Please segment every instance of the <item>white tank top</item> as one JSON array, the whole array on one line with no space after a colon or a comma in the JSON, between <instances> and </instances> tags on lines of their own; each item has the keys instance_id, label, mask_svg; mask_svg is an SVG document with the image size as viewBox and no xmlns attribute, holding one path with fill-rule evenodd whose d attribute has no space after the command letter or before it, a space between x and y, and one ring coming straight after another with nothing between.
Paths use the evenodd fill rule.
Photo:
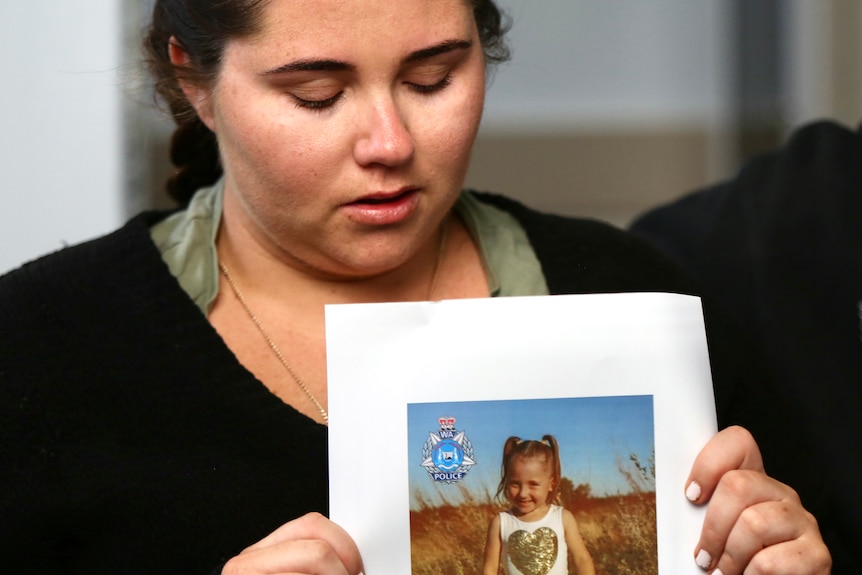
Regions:
<instances>
[{"instance_id":1,"label":"white tank top","mask_svg":"<svg viewBox=\"0 0 862 575\"><path fill-rule=\"evenodd\" d=\"M502 545L501 562L507 575L568 575L568 552L564 534L563 521L563 507L552 504L545 516L537 521L523 523L508 511L500 512L501 537Z\"/></svg>"}]
</instances>

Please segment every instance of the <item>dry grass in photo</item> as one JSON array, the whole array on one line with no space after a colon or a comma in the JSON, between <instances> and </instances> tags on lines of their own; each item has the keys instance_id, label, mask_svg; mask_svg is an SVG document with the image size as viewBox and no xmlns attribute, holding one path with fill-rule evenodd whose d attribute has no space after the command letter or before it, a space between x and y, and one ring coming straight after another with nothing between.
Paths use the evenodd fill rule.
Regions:
<instances>
[{"instance_id":1,"label":"dry grass in photo","mask_svg":"<svg viewBox=\"0 0 862 575\"><path fill-rule=\"evenodd\" d=\"M561 503L574 514L582 536L594 561L597 575L658 575L657 552L655 474L653 457L644 465L636 455L630 455L627 461L618 461L617 468L631 488L629 494L595 497L589 484L574 485L569 479L563 478L560 489ZM458 485L461 502L456 505L442 498L443 503L433 505L417 495L418 506L410 512L412 575L478 575L482 573L484 548L488 523L502 508L487 490L480 497ZM568 572L576 573L571 564Z\"/></svg>"}]
</instances>

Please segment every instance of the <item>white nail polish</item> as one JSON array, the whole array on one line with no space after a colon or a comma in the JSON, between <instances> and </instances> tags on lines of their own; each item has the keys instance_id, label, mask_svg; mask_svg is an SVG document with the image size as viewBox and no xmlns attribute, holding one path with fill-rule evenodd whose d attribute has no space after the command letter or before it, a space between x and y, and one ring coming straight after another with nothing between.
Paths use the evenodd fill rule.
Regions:
<instances>
[{"instance_id":1,"label":"white nail polish","mask_svg":"<svg viewBox=\"0 0 862 575\"><path fill-rule=\"evenodd\" d=\"M700 549L695 559L696 564L701 568L705 570L709 568L712 559L710 554L706 550Z\"/></svg>"},{"instance_id":2,"label":"white nail polish","mask_svg":"<svg viewBox=\"0 0 862 575\"><path fill-rule=\"evenodd\" d=\"M720 569L718 569L716 568L712 573L711 575L723 575L723 574Z\"/></svg>"},{"instance_id":3,"label":"white nail polish","mask_svg":"<svg viewBox=\"0 0 862 575\"><path fill-rule=\"evenodd\" d=\"M700 486L696 481L692 481L687 488L685 492L686 498L693 502L698 500L702 494L702 490Z\"/></svg>"}]
</instances>

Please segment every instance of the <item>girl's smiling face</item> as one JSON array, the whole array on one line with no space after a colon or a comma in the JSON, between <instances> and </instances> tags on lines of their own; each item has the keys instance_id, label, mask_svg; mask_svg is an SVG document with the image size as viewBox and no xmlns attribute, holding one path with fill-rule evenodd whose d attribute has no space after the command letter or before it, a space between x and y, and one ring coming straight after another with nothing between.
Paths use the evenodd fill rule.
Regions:
<instances>
[{"instance_id":1,"label":"girl's smiling face","mask_svg":"<svg viewBox=\"0 0 862 575\"><path fill-rule=\"evenodd\" d=\"M506 497L512 506L514 514L523 520L528 521L540 519L548 508L548 499L554 488L552 475L549 464L540 457L515 456L509 463L508 478L505 488Z\"/></svg>"},{"instance_id":2,"label":"girl's smiling face","mask_svg":"<svg viewBox=\"0 0 862 575\"><path fill-rule=\"evenodd\" d=\"M216 133L225 173L224 222L240 228L270 255L319 277L354 278L382 274L403 264L429 243L462 187L483 107L485 80L484 58L471 5L467 0L305 0L282 0L265 3L259 30L251 36L228 41L215 85L210 89L192 89L191 98L203 121Z\"/></svg>"}]
</instances>

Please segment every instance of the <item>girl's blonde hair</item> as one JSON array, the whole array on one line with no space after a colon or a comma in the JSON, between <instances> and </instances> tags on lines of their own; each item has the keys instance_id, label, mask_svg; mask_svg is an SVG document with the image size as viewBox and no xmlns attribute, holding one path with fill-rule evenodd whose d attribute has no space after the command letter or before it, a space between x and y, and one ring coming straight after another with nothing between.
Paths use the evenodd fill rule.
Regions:
<instances>
[{"instance_id":1,"label":"girl's blonde hair","mask_svg":"<svg viewBox=\"0 0 862 575\"><path fill-rule=\"evenodd\" d=\"M553 487L547 498L547 503L559 504L559 489L561 477L561 467L558 442L554 436L545 434L541 440L523 440L516 436L510 436L504 444L501 468L501 479L494 497L499 501L505 501L505 495L501 498L509 479L509 465L515 457L538 457L543 459L551 471Z\"/></svg>"}]
</instances>

